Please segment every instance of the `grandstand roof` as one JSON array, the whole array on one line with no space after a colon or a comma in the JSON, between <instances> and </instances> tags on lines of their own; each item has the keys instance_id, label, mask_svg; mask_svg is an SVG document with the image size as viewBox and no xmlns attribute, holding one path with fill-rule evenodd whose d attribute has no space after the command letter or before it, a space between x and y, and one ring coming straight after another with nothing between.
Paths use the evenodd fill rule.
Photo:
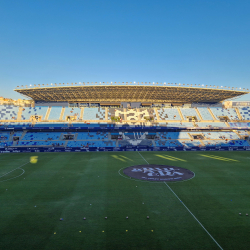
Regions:
<instances>
[{"instance_id":1,"label":"grandstand roof","mask_svg":"<svg viewBox=\"0 0 250 250\"><path fill-rule=\"evenodd\" d=\"M248 93L248 91L242 91L231 89L232 90L215 88L194 87L172 86L164 85L160 86L154 85L142 85L138 83L134 85L125 85L103 84L102 85L94 84L74 86L60 86L24 88L16 88L15 91L31 98L35 101L52 102L64 102L66 101L72 103L87 103L128 102L140 102L163 103L183 103L206 102L211 103L223 101L227 99L237 97Z\"/></svg>"}]
</instances>

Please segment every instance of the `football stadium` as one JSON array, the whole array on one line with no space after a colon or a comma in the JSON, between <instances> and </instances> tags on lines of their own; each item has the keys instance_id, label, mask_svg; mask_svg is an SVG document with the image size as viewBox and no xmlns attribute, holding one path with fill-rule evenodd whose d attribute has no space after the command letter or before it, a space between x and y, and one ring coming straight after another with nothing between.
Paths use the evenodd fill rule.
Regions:
<instances>
[{"instance_id":1,"label":"football stadium","mask_svg":"<svg viewBox=\"0 0 250 250\"><path fill-rule=\"evenodd\" d=\"M231 88L227 87L162 83L86 83L82 83L24 86L19 86L14 90L31 101L31 105L0 104L0 195L1 232L0 249L248 249L250 244L249 235L250 217L249 181L250 141L250 102L239 102L234 99L249 93L249 89Z\"/></svg>"}]
</instances>

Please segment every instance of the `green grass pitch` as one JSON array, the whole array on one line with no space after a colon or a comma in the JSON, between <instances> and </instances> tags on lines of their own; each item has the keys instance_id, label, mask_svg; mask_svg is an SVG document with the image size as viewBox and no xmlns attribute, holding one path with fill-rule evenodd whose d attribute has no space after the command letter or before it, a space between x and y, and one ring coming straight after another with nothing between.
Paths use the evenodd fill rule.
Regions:
<instances>
[{"instance_id":1,"label":"green grass pitch","mask_svg":"<svg viewBox=\"0 0 250 250\"><path fill-rule=\"evenodd\" d=\"M250 152L240 152L139 152L103 152L81 153L42 153L4 154L0 155L0 249L133 249L250 249L250 216L245 215L250 213ZM188 181L172 183L159 183L147 182L126 178L120 169L135 165L146 164L146 161L151 164L169 165L187 168L195 173L195 177ZM34 164L29 163L31 156L38 156L38 162Z\"/></svg>"}]
</instances>

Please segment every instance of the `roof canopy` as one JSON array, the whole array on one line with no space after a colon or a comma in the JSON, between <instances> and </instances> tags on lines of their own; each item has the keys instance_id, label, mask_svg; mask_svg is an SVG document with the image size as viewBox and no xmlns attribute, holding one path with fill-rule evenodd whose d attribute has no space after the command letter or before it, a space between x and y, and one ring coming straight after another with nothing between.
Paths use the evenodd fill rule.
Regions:
<instances>
[{"instance_id":1,"label":"roof canopy","mask_svg":"<svg viewBox=\"0 0 250 250\"><path fill-rule=\"evenodd\" d=\"M204 102L209 103L220 102L230 98L236 97L249 93L245 91L229 90L208 88L186 87L164 86L122 86L118 85L100 86L96 86L74 86L52 87L41 87L17 89L15 91L31 98L35 101L54 102L86 103L116 102L140 102L163 103L187 103Z\"/></svg>"}]
</instances>

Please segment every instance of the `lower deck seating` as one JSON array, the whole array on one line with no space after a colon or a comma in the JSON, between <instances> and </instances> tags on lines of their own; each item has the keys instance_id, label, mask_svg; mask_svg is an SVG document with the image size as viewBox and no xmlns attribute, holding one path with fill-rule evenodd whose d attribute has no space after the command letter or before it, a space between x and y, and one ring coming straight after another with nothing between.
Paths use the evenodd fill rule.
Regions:
<instances>
[{"instance_id":1,"label":"lower deck seating","mask_svg":"<svg viewBox=\"0 0 250 250\"><path fill-rule=\"evenodd\" d=\"M95 147L115 147L115 141L114 141L108 140L110 141L70 141L67 143L67 147L88 147L86 148Z\"/></svg>"}]
</instances>

